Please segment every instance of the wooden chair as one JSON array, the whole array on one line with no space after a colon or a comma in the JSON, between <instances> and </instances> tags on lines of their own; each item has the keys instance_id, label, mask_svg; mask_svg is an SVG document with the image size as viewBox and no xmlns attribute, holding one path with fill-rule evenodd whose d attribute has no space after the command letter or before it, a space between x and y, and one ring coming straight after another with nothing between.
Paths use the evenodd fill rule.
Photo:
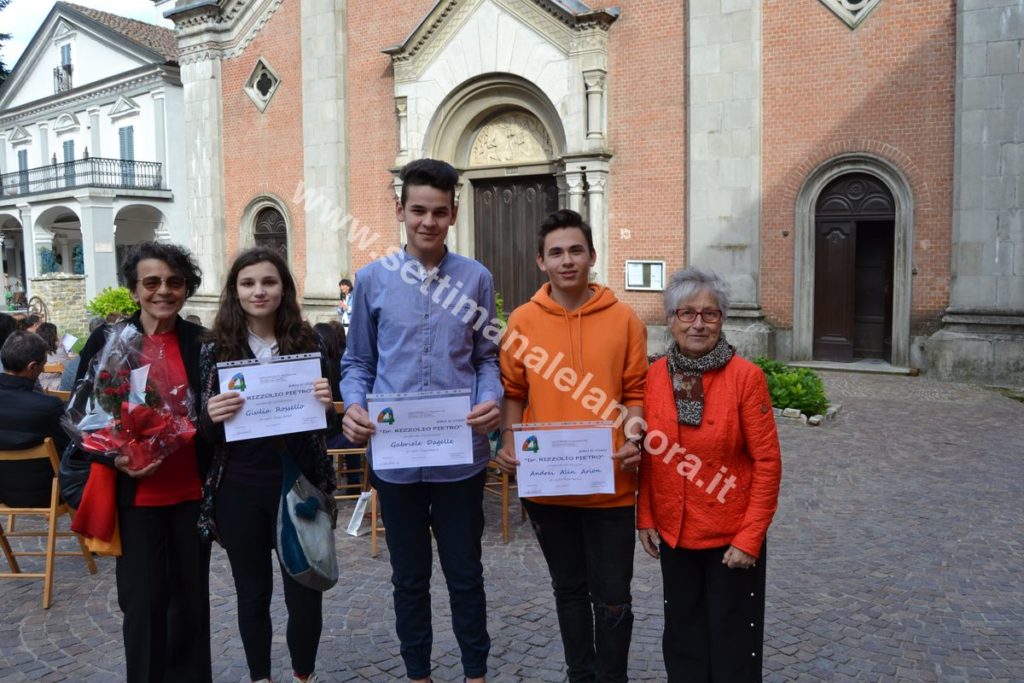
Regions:
<instances>
[{"instance_id":1,"label":"wooden chair","mask_svg":"<svg viewBox=\"0 0 1024 683\"><path fill-rule=\"evenodd\" d=\"M358 499L362 493L370 492L371 496L370 504L371 528L371 557L377 557L379 546L378 534L384 530L381 519L376 489L370 485L369 470L366 447L342 449L328 449L328 454L335 458L335 464L338 480L337 491L334 496L336 501ZM362 475L360 484L340 483L343 477L359 471ZM361 461L358 467L348 468L345 462L345 456L356 454L361 455ZM334 402L335 412L340 415L344 414L344 402Z\"/></svg>"},{"instance_id":2,"label":"wooden chair","mask_svg":"<svg viewBox=\"0 0 1024 683\"><path fill-rule=\"evenodd\" d=\"M54 373L59 374L63 373L64 369L63 363L55 362L51 363L45 363L43 372L48 373Z\"/></svg>"},{"instance_id":3,"label":"wooden chair","mask_svg":"<svg viewBox=\"0 0 1024 683\"><path fill-rule=\"evenodd\" d=\"M40 578L44 579L43 608L48 609L51 602L55 556L82 556L90 573L94 574L97 570L91 554L80 537L72 532L58 532L60 518L65 515L71 516L70 507L60 500L57 472L59 468L59 460L52 438L47 437L43 443L32 448L14 451L0 451L0 462L39 460L49 460L53 474L51 486L50 503L48 507L13 507L0 503L0 514L8 514L13 518L20 515L39 516L46 520L45 529L34 529L18 531L6 531L0 526L0 547L12 571L0 574L0 579L35 579ZM16 551L10 546L9 539L22 537L46 537L45 551ZM41 572L23 572L17 560L18 556L45 556L45 569ZM56 537L75 537L80 548L77 552L56 550Z\"/></svg>"},{"instance_id":4,"label":"wooden chair","mask_svg":"<svg viewBox=\"0 0 1024 683\"><path fill-rule=\"evenodd\" d=\"M55 389L44 389L44 393L48 395L53 396L59 398L66 403L70 399L71 393L70 391L63 391Z\"/></svg>"},{"instance_id":5,"label":"wooden chair","mask_svg":"<svg viewBox=\"0 0 1024 683\"><path fill-rule=\"evenodd\" d=\"M485 488L485 493L500 497L501 501L502 536L503 542L508 545L510 537L509 514L511 491L516 488L514 481L514 476L503 472L494 461L490 461L486 469ZM520 502L521 520L525 521L526 517L525 507Z\"/></svg>"}]
</instances>

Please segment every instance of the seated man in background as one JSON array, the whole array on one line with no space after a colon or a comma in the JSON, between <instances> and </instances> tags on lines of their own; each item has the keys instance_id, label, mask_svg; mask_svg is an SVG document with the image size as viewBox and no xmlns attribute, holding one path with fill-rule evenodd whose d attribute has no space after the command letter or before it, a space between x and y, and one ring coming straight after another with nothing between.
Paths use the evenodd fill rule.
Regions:
<instances>
[{"instance_id":1,"label":"seated man in background","mask_svg":"<svg viewBox=\"0 0 1024 683\"><path fill-rule=\"evenodd\" d=\"M42 338L32 332L18 331L9 336L0 351L0 357L4 370L0 377L0 450L20 450L39 444L48 436L53 438L59 455L70 440L60 426L60 419L64 411L62 400L34 391L36 382L46 363L47 345ZM0 462L0 502L13 507L46 507L50 499L52 472L50 465L42 461Z\"/></svg>"}]
</instances>

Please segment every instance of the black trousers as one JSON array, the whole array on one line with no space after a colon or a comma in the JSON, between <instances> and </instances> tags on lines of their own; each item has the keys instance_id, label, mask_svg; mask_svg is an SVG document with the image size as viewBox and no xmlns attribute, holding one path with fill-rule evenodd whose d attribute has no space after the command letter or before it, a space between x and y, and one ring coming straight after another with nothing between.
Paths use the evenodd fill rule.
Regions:
<instances>
[{"instance_id":1,"label":"black trousers","mask_svg":"<svg viewBox=\"0 0 1024 683\"><path fill-rule=\"evenodd\" d=\"M216 523L228 556L236 588L239 629L251 678L255 680L271 677L271 656L272 626L270 608L273 589L273 572L277 514L281 495L280 486L255 486L237 483L224 479L216 495ZM281 568L287 614L286 638L293 671L303 676L313 673L322 629L322 593L298 584Z\"/></svg>"},{"instance_id":2,"label":"black trousers","mask_svg":"<svg viewBox=\"0 0 1024 683\"><path fill-rule=\"evenodd\" d=\"M728 546L704 550L673 549L661 543L660 550L664 590L665 628L663 636L663 652L669 683L748 683L761 681L766 574L766 543L762 548L755 567L748 569L728 569L721 561Z\"/></svg>"},{"instance_id":3,"label":"black trousers","mask_svg":"<svg viewBox=\"0 0 1024 683\"><path fill-rule=\"evenodd\" d=\"M122 551L116 562L116 580L119 605L124 615L123 628L128 683L196 682L207 683L211 681L209 584L210 546L200 540L197 525L200 503L196 501L171 506L151 507L128 506L119 508L119 523Z\"/></svg>"},{"instance_id":4,"label":"black trousers","mask_svg":"<svg viewBox=\"0 0 1024 683\"><path fill-rule=\"evenodd\" d=\"M448 589L453 630L460 647L463 670L466 678L485 676L491 642L486 628L486 599L481 558L484 521L482 505L485 471L467 479L453 482L398 484L386 483L371 472L371 480L379 496L392 569L397 634L408 677L415 679L429 677L431 669L432 625L430 582L432 567L431 530L436 541L439 559Z\"/></svg>"},{"instance_id":5,"label":"black trousers","mask_svg":"<svg viewBox=\"0 0 1024 683\"><path fill-rule=\"evenodd\" d=\"M631 607L631 587L635 539L634 507L587 508L539 504L523 500L549 569L570 683L619 683L627 680L628 658L634 618Z\"/></svg>"}]
</instances>

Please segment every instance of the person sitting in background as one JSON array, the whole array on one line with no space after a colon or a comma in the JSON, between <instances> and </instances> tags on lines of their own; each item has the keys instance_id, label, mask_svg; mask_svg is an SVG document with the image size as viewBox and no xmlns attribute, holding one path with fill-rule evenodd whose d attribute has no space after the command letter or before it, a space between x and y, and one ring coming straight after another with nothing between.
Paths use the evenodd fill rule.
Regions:
<instances>
[{"instance_id":1,"label":"person sitting in background","mask_svg":"<svg viewBox=\"0 0 1024 683\"><path fill-rule=\"evenodd\" d=\"M57 388L61 391L70 391L74 388L75 380L80 361L80 356L76 355L71 357L64 364L64 370L60 378L59 384ZM89 319L88 328L90 336L98 327L104 325L104 318L95 316Z\"/></svg>"},{"instance_id":2,"label":"person sitting in background","mask_svg":"<svg viewBox=\"0 0 1024 683\"><path fill-rule=\"evenodd\" d=\"M328 378L330 382L334 400L343 401L340 389L341 358L344 353L346 342L345 330L339 320L332 320L327 323L318 323L312 327L323 342L327 354ZM358 447L347 439L342 433L341 420L335 426L328 429L326 433L326 441L328 449L345 449ZM350 471L346 476L346 483L350 486L359 486L362 482L361 467L361 456L357 454L346 454L345 459L345 469Z\"/></svg>"},{"instance_id":3,"label":"person sitting in background","mask_svg":"<svg viewBox=\"0 0 1024 683\"><path fill-rule=\"evenodd\" d=\"M15 318L10 315L4 313L0 313L0 348L10 335L17 330L17 322ZM4 370L2 363L0 363L0 373Z\"/></svg>"},{"instance_id":4,"label":"person sitting in background","mask_svg":"<svg viewBox=\"0 0 1024 683\"><path fill-rule=\"evenodd\" d=\"M201 318L195 314L190 314L184 317L187 321L192 323L201 327L203 326Z\"/></svg>"},{"instance_id":5,"label":"person sitting in background","mask_svg":"<svg viewBox=\"0 0 1024 683\"><path fill-rule=\"evenodd\" d=\"M60 372L50 372L44 371L39 378L40 386L46 390L54 390L59 388L64 365L68 362L69 356L62 343L55 324L47 322L39 325L37 333L47 343L47 365L58 364L62 367Z\"/></svg>"},{"instance_id":6,"label":"person sitting in background","mask_svg":"<svg viewBox=\"0 0 1024 683\"><path fill-rule=\"evenodd\" d=\"M53 437L58 454L62 452L70 440L59 424L64 411L64 404L60 399L33 391L46 362L47 344L38 334L18 330L8 337L0 350L0 354L5 370L0 376L0 450L21 450L40 444L47 437ZM0 462L0 502L13 507L43 507L48 505L51 493L52 469L48 462L36 461Z\"/></svg>"},{"instance_id":7,"label":"person sitting in background","mask_svg":"<svg viewBox=\"0 0 1024 683\"><path fill-rule=\"evenodd\" d=\"M37 332L39 325L42 324L43 320L38 314L29 314L18 319L18 329L24 331Z\"/></svg>"}]
</instances>

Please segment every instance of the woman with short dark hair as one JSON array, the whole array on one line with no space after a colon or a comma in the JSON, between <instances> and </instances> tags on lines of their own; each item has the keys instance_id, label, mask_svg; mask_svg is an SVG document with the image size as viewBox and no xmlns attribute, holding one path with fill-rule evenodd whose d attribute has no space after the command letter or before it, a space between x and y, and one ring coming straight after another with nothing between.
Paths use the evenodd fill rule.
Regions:
<instances>
[{"instance_id":1,"label":"woman with short dark hair","mask_svg":"<svg viewBox=\"0 0 1024 683\"><path fill-rule=\"evenodd\" d=\"M115 457L117 520L122 551L116 562L117 601L124 615L123 628L128 683L180 682L206 683L212 680L210 645L209 588L210 546L202 541L197 528L203 480L209 467L210 449L199 436L171 453L154 453L154 461L140 469L131 469L127 455ZM195 412L199 414L200 382L199 362L202 328L184 320L178 313L201 283L201 273L190 252L174 244L147 242L134 246L122 265L122 274L140 310L126 321L94 330L82 351L75 384L83 378L107 341L108 333L130 326L142 333L141 357L150 367L148 379L162 396L173 387L189 386ZM89 482L97 474L95 462Z\"/></svg>"}]
</instances>

